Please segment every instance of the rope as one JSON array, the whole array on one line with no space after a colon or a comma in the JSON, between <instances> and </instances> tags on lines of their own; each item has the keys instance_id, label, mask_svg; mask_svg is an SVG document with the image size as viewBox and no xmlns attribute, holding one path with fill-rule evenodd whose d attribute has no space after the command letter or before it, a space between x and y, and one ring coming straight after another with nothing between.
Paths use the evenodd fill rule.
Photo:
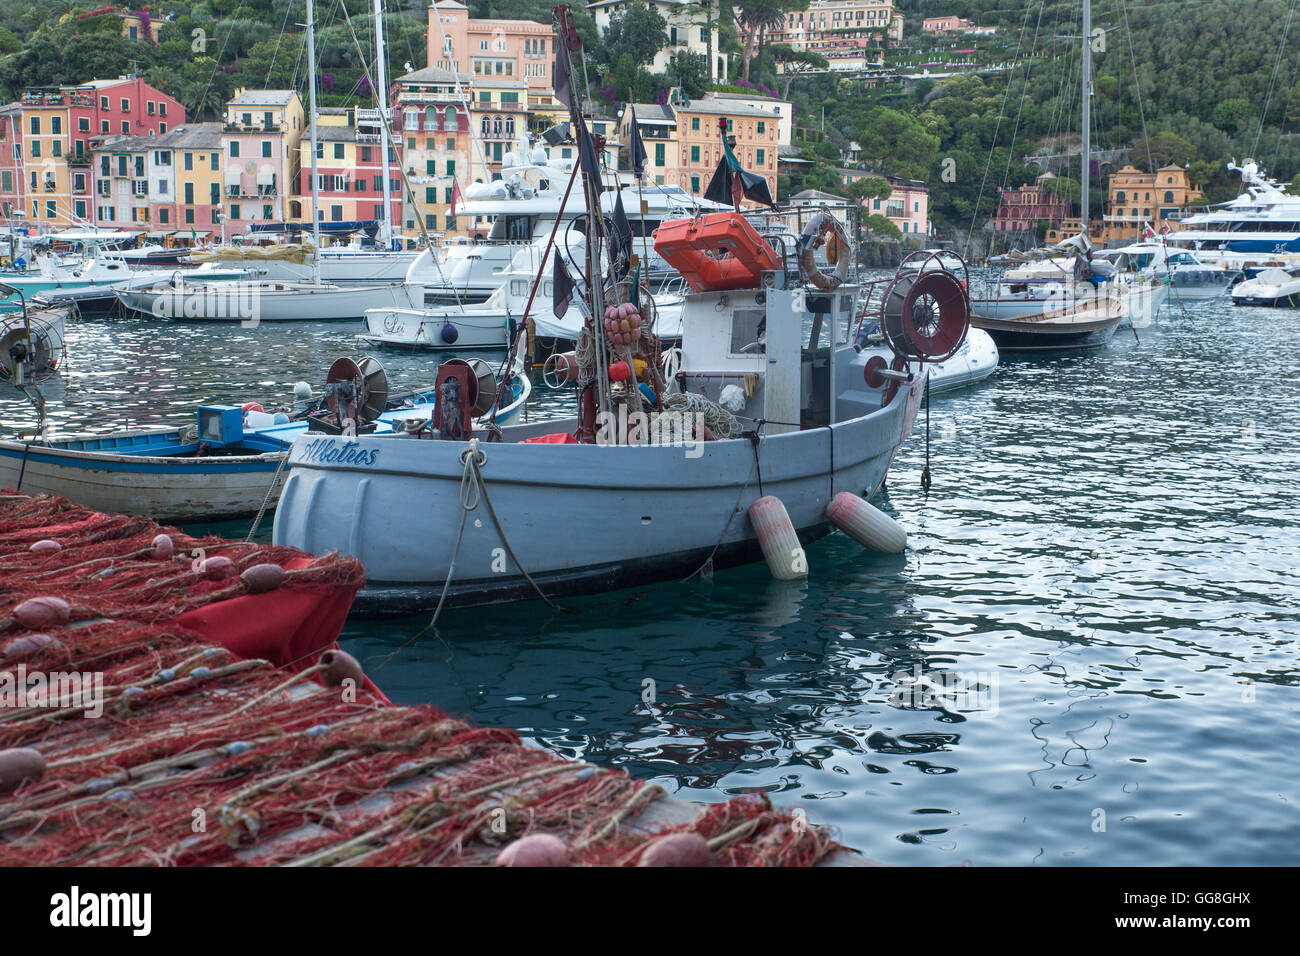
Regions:
<instances>
[{"instance_id":1,"label":"rope","mask_svg":"<svg viewBox=\"0 0 1300 956\"><path fill-rule=\"evenodd\" d=\"M742 431L739 421L734 414L720 405L698 394L679 392L664 397L663 404L665 411L683 411L703 414L705 426L719 439L730 439L738 437Z\"/></svg>"},{"instance_id":2,"label":"rope","mask_svg":"<svg viewBox=\"0 0 1300 956\"><path fill-rule=\"evenodd\" d=\"M289 452L281 452L281 456L272 480L261 505L245 539L245 543L251 543L263 518L275 489L289 456Z\"/></svg>"}]
</instances>

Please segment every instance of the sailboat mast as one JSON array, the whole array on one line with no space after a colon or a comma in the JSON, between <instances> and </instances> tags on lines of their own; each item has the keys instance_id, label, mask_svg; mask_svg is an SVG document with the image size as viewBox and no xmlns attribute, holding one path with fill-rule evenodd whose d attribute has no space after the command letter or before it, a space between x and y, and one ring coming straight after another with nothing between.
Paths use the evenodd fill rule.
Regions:
<instances>
[{"instance_id":1,"label":"sailboat mast","mask_svg":"<svg viewBox=\"0 0 1300 956\"><path fill-rule=\"evenodd\" d=\"M1087 238L1089 233L1090 145L1090 104L1092 92L1091 33L1091 0L1082 0L1082 108L1081 112L1082 128L1082 157L1080 182L1081 188L1081 224L1082 234Z\"/></svg>"},{"instance_id":2,"label":"sailboat mast","mask_svg":"<svg viewBox=\"0 0 1300 956\"><path fill-rule=\"evenodd\" d=\"M313 284L320 284L319 259L320 240L318 208L319 204L318 191L317 126L316 83L314 28L314 0L306 0L307 16L307 35L308 69L311 150L311 175L313 255Z\"/></svg>"},{"instance_id":3,"label":"sailboat mast","mask_svg":"<svg viewBox=\"0 0 1300 956\"><path fill-rule=\"evenodd\" d=\"M386 84L386 61L383 29L382 0L374 0L375 33L376 47L376 96L380 111L388 111L388 98ZM381 147L380 156L383 175L383 214L380 223L380 232L386 249L392 249L393 231L391 217L391 183L389 173L389 140L387 135L381 135Z\"/></svg>"}]
</instances>

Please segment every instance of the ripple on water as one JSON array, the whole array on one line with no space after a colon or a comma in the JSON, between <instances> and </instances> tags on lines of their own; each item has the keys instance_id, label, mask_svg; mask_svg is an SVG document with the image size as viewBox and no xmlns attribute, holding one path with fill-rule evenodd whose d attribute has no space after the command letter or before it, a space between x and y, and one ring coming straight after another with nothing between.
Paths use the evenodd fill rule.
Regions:
<instances>
[{"instance_id":1,"label":"ripple on water","mask_svg":"<svg viewBox=\"0 0 1300 956\"><path fill-rule=\"evenodd\" d=\"M900 450L882 504L910 529L910 550L902 558L869 557L838 535L809 549L813 574L807 582L774 582L760 565L587 602L581 615L558 614L533 604L450 612L440 622L440 638L406 645L425 619L349 624L344 639L397 701L430 702L485 723L508 726L560 753L616 765L703 801L760 789L839 829L845 841L889 862L932 864L1296 864L1297 708L1300 569L1300 363L1293 349L1300 313L1201 304L1162 315L1161 325L1087 356L1006 360L993 380L934 402L930 459L935 482L928 496L918 486L926 451L919 433ZM96 431L188 421L196 404L288 401L294 381L319 382L333 357L362 354L349 324L314 323L252 330L126 321L72 325L66 382L48 390L55 429ZM979 712L917 686L956 672L993 691ZM397 388L431 381L435 361L423 355L381 353ZM31 425L27 407L0 394L0 424L6 432ZM569 411L572 396L540 391L539 410Z\"/></svg>"}]
</instances>

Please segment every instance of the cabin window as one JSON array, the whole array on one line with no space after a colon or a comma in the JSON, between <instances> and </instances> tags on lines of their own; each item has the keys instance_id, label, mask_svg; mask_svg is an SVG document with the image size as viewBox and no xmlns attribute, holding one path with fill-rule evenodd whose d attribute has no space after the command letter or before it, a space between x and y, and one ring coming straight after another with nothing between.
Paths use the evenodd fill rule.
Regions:
<instances>
[{"instance_id":1,"label":"cabin window","mask_svg":"<svg viewBox=\"0 0 1300 956\"><path fill-rule=\"evenodd\" d=\"M760 309L738 309L733 312L730 349L731 355L757 355L765 353L765 346L760 340L765 328L765 311Z\"/></svg>"}]
</instances>

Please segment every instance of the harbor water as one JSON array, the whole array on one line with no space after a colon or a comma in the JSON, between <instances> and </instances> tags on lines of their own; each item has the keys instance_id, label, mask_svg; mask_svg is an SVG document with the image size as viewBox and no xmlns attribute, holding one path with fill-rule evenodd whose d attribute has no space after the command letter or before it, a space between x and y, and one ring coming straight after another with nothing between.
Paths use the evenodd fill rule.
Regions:
<instances>
[{"instance_id":1,"label":"harbor water","mask_svg":"<svg viewBox=\"0 0 1300 956\"><path fill-rule=\"evenodd\" d=\"M445 612L435 633L415 638L428 618L349 622L342 641L397 703L430 703L483 724L512 727L537 745L656 780L683 799L710 801L757 789L837 829L843 841L877 859L899 864L1228 865L1300 863L1300 771L1291 756L1300 748L1300 377L1300 311L1235 308L1224 301L1164 306L1157 327L1118 335L1108 350L1079 356L1012 357L984 384L934 399L929 416L931 488L922 490L926 415L895 461L879 504L908 528L910 548L900 557L871 556L838 533L810 548L807 581L774 582L763 565L566 602L581 613L554 613L539 602ZM351 323L237 327L114 321L70 325L66 382L46 389L54 433L188 422L199 403L289 402L293 381L320 384L333 357L364 354ZM437 359L426 355L382 352L395 389L428 384ZM7 437L33 422L30 407L10 392L0 395L0 428ZM539 388L531 416L571 411L572 395ZM242 536L247 521L216 529ZM392 502L394 508L431 507L431 502Z\"/></svg>"}]
</instances>

